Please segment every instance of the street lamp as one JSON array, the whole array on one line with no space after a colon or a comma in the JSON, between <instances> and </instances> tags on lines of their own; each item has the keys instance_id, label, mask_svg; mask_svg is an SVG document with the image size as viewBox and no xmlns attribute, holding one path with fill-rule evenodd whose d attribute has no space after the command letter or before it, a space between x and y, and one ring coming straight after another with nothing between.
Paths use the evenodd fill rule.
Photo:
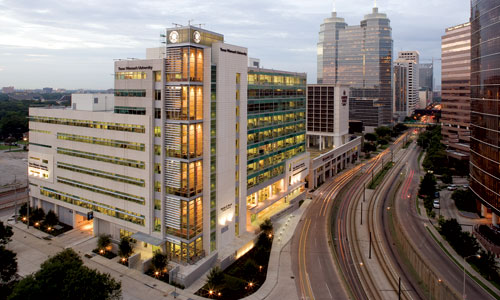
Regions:
<instances>
[{"instance_id":1,"label":"street lamp","mask_svg":"<svg viewBox=\"0 0 500 300\"><path fill-rule=\"evenodd\" d=\"M465 269L466 259L471 257L475 257L474 256L478 258L478 259L482 257L481 256L477 254L473 255L472 255L465 257L464 256L463 273L463 298L464 300L466 299L465 288Z\"/></svg>"}]
</instances>

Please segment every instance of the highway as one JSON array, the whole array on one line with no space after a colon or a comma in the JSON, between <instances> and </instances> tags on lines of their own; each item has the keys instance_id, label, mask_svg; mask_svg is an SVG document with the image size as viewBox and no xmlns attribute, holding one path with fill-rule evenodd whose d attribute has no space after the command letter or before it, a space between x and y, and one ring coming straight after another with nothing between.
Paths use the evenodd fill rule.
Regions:
<instances>
[{"instance_id":1,"label":"highway","mask_svg":"<svg viewBox=\"0 0 500 300\"><path fill-rule=\"evenodd\" d=\"M463 269L455 264L441 249L432 237L425 226L431 226L427 219L418 214L415 203L415 199L418 189L420 178L422 175L418 163L418 156L419 152L416 146L413 145L406 165L403 169L403 183L397 194L397 198L395 205L399 222L404 225L404 229L413 244L418 250L439 273L441 279L454 289L460 295L462 294L463 284ZM466 289L467 299L494 299L474 281L467 276L466 279Z\"/></svg>"},{"instance_id":2,"label":"highway","mask_svg":"<svg viewBox=\"0 0 500 300\"><path fill-rule=\"evenodd\" d=\"M366 180L374 168L380 166L383 159L387 162L391 154L391 150L387 149L371 159L339 174L332 180L325 183L314 192L315 196L297 228L292 243L292 262L298 293L302 299L351 299L353 295L357 299L368 299L356 273L349 250L349 244L346 235L347 229L345 219L351 197L337 197L344 187L352 185L359 191L359 180ZM333 243L331 235L331 214L338 210L338 215L333 231L342 235L335 238L338 243ZM341 255L334 256L328 243L335 244ZM395 145L400 144L406 134L396 140ZM335 260L338 260L342 269L345 273L341 272Z\"/></svg>"}]
</instances>

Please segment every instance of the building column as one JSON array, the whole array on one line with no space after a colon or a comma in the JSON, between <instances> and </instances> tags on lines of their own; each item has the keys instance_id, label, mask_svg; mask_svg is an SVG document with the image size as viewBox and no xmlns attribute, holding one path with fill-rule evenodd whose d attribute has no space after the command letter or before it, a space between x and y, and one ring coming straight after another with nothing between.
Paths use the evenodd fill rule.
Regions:
<instances>
[{"instance_id":1,"label":"building column","mask_svg":"<svg viewBox=\"0 0 500 300\"><path fill-rule=\"evenodd\" d=\"M93 229L93 236L97 237L99 234L99 223L98 219L94 218L92 221Z\"/></svg>"},{"instance_id":2,"label":"building column","mask_svg":"<svg viewBox=\"0 0 500 300\"><path fill-rule=\"evenodd\" d=\"M485 205L481 204L481 216L483 217L487 217L487 207Z\"/></svg>"},{"instance_id":3,"label":"building column","mask_svg":"<svg viewBox=\"0 0 500 300\"><path fill-rule=\"evenodd\" d=\"M492 213L492 225L497 226L498 224L498 217L493 211Z\"/></svg>"}]
</instances>

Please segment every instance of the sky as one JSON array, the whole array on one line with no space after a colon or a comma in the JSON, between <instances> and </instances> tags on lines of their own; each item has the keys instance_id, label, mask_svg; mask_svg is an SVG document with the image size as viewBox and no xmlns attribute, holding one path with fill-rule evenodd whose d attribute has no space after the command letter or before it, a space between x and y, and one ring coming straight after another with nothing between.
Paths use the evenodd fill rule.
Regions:
<instances>
[{"instance_id":1,"label":"sky","mask_svg":"<svg viewBox=\"0 0 500 300\"><path fill-rule=\"evenodd\" d=\"M73 89L107 89L113 87L113 59L136 58L145 58L145 48L161 46L160 33L167 27L173 27L173 23L186 25L191 19L191 24L202 24L203 28L223 34L227 43L247 47L250 57L260 58L262 67L308 73L308 83L316 83L316 48L320 24L332 13L333 0L149 0L0 0L0 87L8 86L30 89L46 87ZM400 50L419 50L422 63L440 58L440 41L445 29L468 21L470 14L470 0L377 0L379 11L387 14L391 22L395 56ZM339 16L345 18L348 25L357 25L366 13L370 13L374 4L374 0L337 0L335 6ZM435 61L435 84L440 85L440 61Z\"/></svg>"}]
</instances>

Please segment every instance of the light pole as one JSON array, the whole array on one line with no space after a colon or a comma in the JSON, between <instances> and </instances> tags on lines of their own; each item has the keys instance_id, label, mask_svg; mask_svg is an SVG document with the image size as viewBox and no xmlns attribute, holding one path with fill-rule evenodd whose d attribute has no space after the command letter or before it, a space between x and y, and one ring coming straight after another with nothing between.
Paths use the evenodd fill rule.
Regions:
<instances>
[{"instance_id":1,"label":"light pole","mask_svg":"<svg viewBox=\"0 0 500 300\"><path fill-rule=\"evenodd\" d=\"M463 271L463 298L464 300L466 299L465 286L465 277L466 279L465 275L466 275L465 271L466 259L474 256L478 258L481 258L481 256L477 254L476 255L472 255L465 257L464 256Z\"/></svg>"}]
</instances>

